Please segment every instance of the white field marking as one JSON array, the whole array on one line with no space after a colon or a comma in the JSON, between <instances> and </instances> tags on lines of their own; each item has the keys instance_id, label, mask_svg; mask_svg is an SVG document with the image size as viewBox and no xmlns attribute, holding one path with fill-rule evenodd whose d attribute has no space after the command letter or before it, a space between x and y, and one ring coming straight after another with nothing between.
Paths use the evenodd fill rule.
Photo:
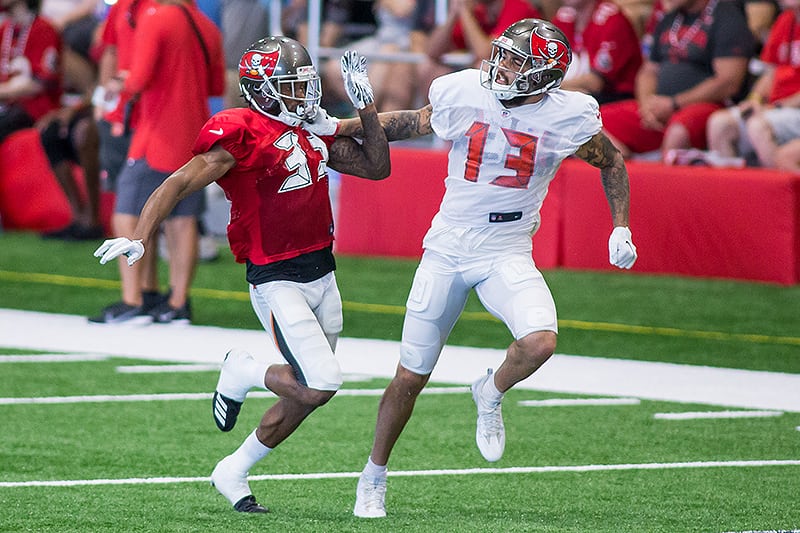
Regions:
<instances>
[{"instance_id":1,"label":"white field marking","mask_svg":"<svg viewBox=\"0 0 800 533\"><path fill-rule=\"evenodd\" d=\"M184 365L141 365L119 366L115 368L118 373L134 374L147 373L170 373L199 372L220 371L221 364L186 364Z\"/></svg>"},{"instance_id":2,"label":"white field marking","mask_svg":"<svg viewBox=\"0 0 800 533\"><path fill-rule=\"evenodd\" d=\"M567 406L598 406L621 405L638 405L642 402L637 398L605 398L583 399L574 399L560 398L558 399L532 400L523 400L518 402L519 406L534 407Z\"/></svg>"},{"instance_id":3,"label":"white field marking","mask_svg":"<svg viewBox=\"0 0 800 533\"><path fill-rule=\"evenodd\" d=\"M139 402L162 401L199 400L209 400L213 397L212 393L160 393L157 394L105 395L81 396L26 397L13 398L13 397L0 398L0 405L37 404L103 403L110 402ZM345 396L381 396L385 389L341 389L336 393L336 397ZM423 389L422 394L461 394L469 392L469 388L461 387L430 387ZM276 398L274 393L267 391L254 391L247 394L249 398Z\"/></svg>"},{"instance_id":4,"label":"white field marking","mask_svg":"<svg viewBox=\"0 0 800 533\"><path fill-rule=\"evenodd\" d=\"M451 469L396 471L390 470L387 475L395 477L441 476L452 475L561 473L559 472L592 472L642 470L658 470L692 468L800 466L800 460L742 460L738 461L711 461L660 463L580 465L525 467ZM43 480L0 482L0 488L7 488L41 486L50 486L54 487L67 486L142 484L161 484L210 482L210 477L154 477L149 478L98 479L80 480ZM327 472L323 473L291 474L273 474L248 476L248 481L287 480L358 478L362 472Z\"/></svg>"},{"instance_id":5,"label":"white field marking","mask_svg":"<svg viewBox=\"0 0 800 533\"><path fill-rule=\"evenodd\" d=\"M632 397L648 400L710 405L725 409L778 410L800 414L800 373L794 374L570 355L556 354L530 378L517 384L515 388L571 395L606 397ZM162 324L149 324L145 335L141 327L130 327L123 324L91 325L81 316L0 309L0 346L52 352L91 352L158 362L218 364L231 348L245 349L264 362L285 363L263 330L245 330L193 325L180 328ZM399 343L394 341L344 338L339 339L336 355L343 374L366 374L374 377L391 378L395 375L399 353ZM489 367L497 368L505 358L505 350L449 346L444 348L431 377L431 382L469 385Z\"/></svg>"},{"instance_id":6,"label":"white field marking","mask_svg":"<svg viewBox=\"0 0 800 533\"><path fill-rule=\"evenodd\" d=\"M102 361L110 359L110 355L90 353L73 353L71 354L47 354L25 355L0 355L0 363L24 363L28 362L39 363L62 362Z\"/></svg>"},{"instance_id":7,"label":"white field marking","mask_svg":"<svg viewBox=\"0 0 800 533\"><path fill-rule=\"evenodd\" d=\"M781 411L703 411L701 412L662 413L655 413L653 416L654 419L666 420L683 420L706 419L743 418L776 417L785 414Z\"/></svg>"}]
</instances>

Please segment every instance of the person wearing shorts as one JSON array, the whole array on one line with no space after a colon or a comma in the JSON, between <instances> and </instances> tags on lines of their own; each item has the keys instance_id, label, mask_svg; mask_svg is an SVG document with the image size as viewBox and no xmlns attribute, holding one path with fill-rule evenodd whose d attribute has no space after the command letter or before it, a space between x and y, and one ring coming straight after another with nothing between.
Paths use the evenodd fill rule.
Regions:
<instances>
[{"instance_id":1,"label":"person wearing shorts","mask_svg":"<svg viewBox=\"0 0 800 533\"><path fill-rule=\"evenodd\" d=\"M714 113L709 120L708 127L709 149L725 157L742 157L747 161L760 166L772 168L778 166L777 154L780 147L800 137L800 55L796 52L800 47L800 36L796 29L800 24L800 0L780 0L783 11L776 21L768 37L761 54L764 71L753 86L747 98L736 106Z\"/></svg>"},{"instance_id":2,"label":"person wearing shorts","mask_svg":"<svg viewBox=\"0 0 800 533\"><path fill-rule=\"evenodd\" d=\"M254 498L247 481L248 471L296 430L305 418L332 398L342 383L342 373L334 353L342 324L342 304L334 272L336 267L333 252L333 220L326 168L377 181L390 175L389 145L377 117L364 60L354 51L347 51L341 62L351 102L355 105L368 135L362 144L347 136L336 136L337 126L320 107L320 81L308 52L298 41L284 37L268 37L251 44L240 59L240 86L250 108L230 108L213 115L202 128L193 149L195 156L161 184L145 203L135 230L127 237L107 240L94 254L104 263L122 256L132 265L142 257L161 221L179 204L179 200L216 181L231 202L228 240L236 261L245 265L252 307L286 363L272 365L243 350L233 349L225 357L212 402L212 412L217 427L225 433L233 429L248 391L252 388L269 389L279 397L264 414L258 426L235 451L218 462L211 475L212 483L238 512L263 513L268 511ZM322 126L316 133L301 127L319 120Z\"/></svg>"},{"instance_id":3,"label":"person wearing shorts","mask_svg":"<svg viewBox=\"0 0 800 533\"><path fill-rule=\"evenodd\" d=\"M651 49L636 78L636 98L601 105L605 133L626 158L636 154L659 151L662 157L670 151L691 148L706 149L706 122L711 114L729 104L740 94L747 75L747 68L754 49L754 41L743 10L737 3L717 0L674 0L672 10L665 14L654 29Z\"/></svg>"}]
</instances>

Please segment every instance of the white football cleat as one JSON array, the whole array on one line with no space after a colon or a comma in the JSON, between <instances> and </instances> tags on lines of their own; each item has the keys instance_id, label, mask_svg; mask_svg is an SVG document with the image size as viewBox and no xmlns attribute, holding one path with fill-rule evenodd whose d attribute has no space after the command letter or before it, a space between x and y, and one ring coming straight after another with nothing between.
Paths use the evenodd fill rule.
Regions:
<instances>
[{"instance_id":1,"label":"white football cleat","mask_svg":"<svg viewBox=\"0 0 800 533\"><path fill-rule=\"evenodd\" d=\"M477 408L476 443L483 457L490 462L496 462L503 456L505 444L505 433L500 403L492 407L482 398L481 393L485 382L489 379L493 379L491 368L488 373L474 382L471 387L473 398Z\"/></svg>"},{"instance_id":2,"label":"white football cleat","mask_svg":"<svg viewBox=\"0 0 800 533\"><path fill-rule=\"evenodd\" d=\"M257 505L247 482L247 472L242 473L236 471L228 465L231 456L222 459L215 467L211 475L211 483L234 507L238 511L240 510L248 512L267 512L255 510L251 504ZM243 507L247 509L239 509Z\"/></svg>"},{"instance_id":3,"label":"white football cleat","mask_svg":"<svg viewBox=\"0 0 800 533\"><path fill-rule=\"evenodd\" d=\"M356 501L353 512L355 516L362 518L381 518L386 516L385 504L386 478L384 477L376 483L368 480L362 474L359 478L357 486Z\"/></svg>"},{"instance_id":4,"label":"white football cleat","mask_svg":"<svg viewBox=\"0 0 800 533\"><path fill-rule=\"evenodd\" d=\"M228 352L223 363L212 402L212 410L215 423L220 430L226 432L232 430L235 425L243 402L249 389L252 377L245 374L253 367L250 363L256 361L252 355L243 350L234 349Z\"/></svg>"}]
</instances>

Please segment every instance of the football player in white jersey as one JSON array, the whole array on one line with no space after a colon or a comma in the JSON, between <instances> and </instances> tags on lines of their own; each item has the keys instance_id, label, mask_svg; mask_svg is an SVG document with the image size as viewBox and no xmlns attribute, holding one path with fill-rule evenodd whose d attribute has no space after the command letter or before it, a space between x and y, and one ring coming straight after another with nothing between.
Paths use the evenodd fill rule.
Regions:
<instances>
[{"instance_id":1,"label":"football player in white jersey","mask_svg":"<svg viewBox=\"0 0 800 533\"><path fill-rule=\"evenodd\" d=\"M614 227L609 240L610 263L628 270L637 258L629 229L629 188L627 172L621 154L604 135L597 102L589 95L558 89L572 58L568 39L551 22L526 18L511 25L493 44L492 58L483 62L480 70L469 69L440 77L430 86L430 105L418 110L379 114L389 141L433 133L451 142L444 198L423 243L425 250L410 291L402 336L400 364L380 403L372 452L359 480L354 515L362 517L385 517L386 466L392 449L412 413L415 400L427 382L447 338L464 307L469 291L474 289L486 309L506 324L514 338L498 371L480 377L471 387L477 410L476 443L486 461L500 460L506 443L500 403L506 391L535 372L555 351L558 320L552 295L532 259L532 234L539 228L539 210L561 161L572 154L599 168ZM339 134L359 135L359 120L341 122Z\"/></svg>"}]
</instances>

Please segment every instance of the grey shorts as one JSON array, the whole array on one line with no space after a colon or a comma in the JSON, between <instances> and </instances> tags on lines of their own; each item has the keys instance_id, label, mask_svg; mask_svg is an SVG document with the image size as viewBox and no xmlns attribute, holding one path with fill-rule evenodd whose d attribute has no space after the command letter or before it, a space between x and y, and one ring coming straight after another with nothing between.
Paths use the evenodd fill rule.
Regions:
<instances>
[{"instance_id":1,"label":"grey shorts","mask_svg":"<svg viewBox=\"0 0 800 533\"><path fill-rule=\"evenodd\" d=\"M170 174L151 169L145 159L133 160L129 159L119 175L117 185L115 213L139 216L148 198L164 181ZM199 217L205 210L205 190L200 190L181 200L170 213L169 217L180 216L194 216Z\"/></svg>"}]
</instances>

